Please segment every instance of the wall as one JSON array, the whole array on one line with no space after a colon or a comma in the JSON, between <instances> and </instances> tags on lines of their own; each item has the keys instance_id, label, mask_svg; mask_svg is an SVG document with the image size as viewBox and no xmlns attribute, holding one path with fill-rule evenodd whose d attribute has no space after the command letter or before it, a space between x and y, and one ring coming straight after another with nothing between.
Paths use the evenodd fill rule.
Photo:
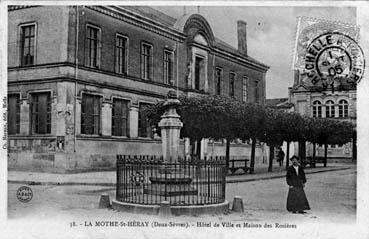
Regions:
<instances>
[{"instance_id":1,"label":"wall","mask_svg":"<svg viewBox=\"0 0 369 239\"><path fill-rule=\"evenodd\" d=\"M221 67L223 70L223 80L222 85L221 94L229 96L229 85L230 73L232 72L236 73L235 88L235 98L241 100L242 100L242 91L243 77L246 76L248 77L247 92L247 98L248 102L254 102L255 96L255 80L259 80L258 88L259 92L260 102L264 103L265 96L264 91L263 83L264 77L263 73L254 69L248 68L244 66L219 56L215 56L215 67ZM209 81L209 85L212 90L211 93L215 94L215 83L212 74Z\"/></svg>"},{"instance_id":2,"label":"wall","mask_svg":"<svg viewBox=\"0 0 369 239\"><path fill-rule=\"evenodd\" d=\"M319 100L322 104L322 117L325 118L326 116L326 109L325 104L328 100L332 100L334 102L335 112L335 117L330 119L333 119L352 122L352 123L356 124L356 91L352 90L348 91L336 91L312 92L307 91L300 88L300 90L293 91L291 101L295 106L295 110L299 113L311 117L313 116L312 111L312 104L315 100ZM352 158L352 143L347 143L341 147L333 148L329 147L327 156L331 158ZM339 118L338 111L338 102L342 99L346 99L349 105L348 108L348 117L344 118ZM312 144L308 143L306 148L307 152L307 156L313 156L313 148ZM317 147L316 152L318 156L324 156L324 147Z\"/></svg>"},{"instance_id":3,"label":"wall","mask_svg":"<svg viewBox=\"0 0 369 239\"><path fill-rule=\"evenodd\" d=\"M143 29L112 17L102 14L90 9L79 7L79 51L78 55L80 64L85 65L85 48L84 50L85 40L86 24L91 24L100 28L101 30L101 64L99 68L104 71L113 72L115 71L114 66L115 66L114 57L115 54L114 49L116 32L129 38L128 62L128 76L134 78L141 79L140 62L141 42L150 43L153 47L153 70L154 68L152 82L163 83L163 67L164 49L169 49L174 51L176 47L176 41L173 40ZM174 80L176 75L176 55L174 55ZM185 87L185 83L182 79L179 83L179 87ZM185 51L180 51L180 54L185 54ZM74 34L73 29L71 29L71 34ZM185 68L182 64L181 68ZM179 57L182 59L183 55ZM71 40L73 43L73 37Z\"/></svg>"},{"instance_id":4,"label":"wall","mask_svg":"<svg viewBox=\"0 0 369 239\"><path fill-rule=\"evenodd\" d=\"M37 51L35 64L43 64L55 62L63 62L67 60L68 24L68 7L60 6L45 6L43 7L35 7L22 9L14 11L9 11L8 18L8 67L16 67L20 65L19 49L20 37L19 24L35 22L37 24L36 29L36 51Z\"/></svg>"}]
</instances>

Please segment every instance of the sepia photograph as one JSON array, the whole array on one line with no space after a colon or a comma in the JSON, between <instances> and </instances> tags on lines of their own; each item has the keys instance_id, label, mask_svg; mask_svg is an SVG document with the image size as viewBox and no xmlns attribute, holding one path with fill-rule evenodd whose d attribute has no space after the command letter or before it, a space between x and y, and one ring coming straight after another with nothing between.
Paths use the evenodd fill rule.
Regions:
<instances>
[{"instance_id":1,"label":"sepia photograph","mask_svg":"<svg viewBox=\"0 0 369 239\"><path fill-rule=\"evenodd\" d=\"M2 1L1 6L1 110L2 212L3 238L294 238L369 238L369 179L368 175L369 115L369 90L367 58L369 51L369 3L357 1L257 1L147 1L143 2L115 1Z\"/></svg>"}]
</instances>

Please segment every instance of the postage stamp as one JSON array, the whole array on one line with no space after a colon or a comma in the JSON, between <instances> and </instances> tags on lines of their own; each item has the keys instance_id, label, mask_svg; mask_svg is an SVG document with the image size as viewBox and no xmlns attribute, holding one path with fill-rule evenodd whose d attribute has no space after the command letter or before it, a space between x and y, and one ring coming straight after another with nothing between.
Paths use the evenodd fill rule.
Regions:
<instances>
[{"instance_id":1,"label":"postage stamp","mask_svg":"<svg viewBox=\"0 0 369 239\"><path fill-rule=\"evenodd\" d=\"M345 87L349 85L353 88L362 79L365 67L365 60L363 52L358 43L360 28L354 25L345 24L341 22L330 22L326 20L313 19L300 17L298 23L294 59L294 69L301 72L302 82L325 89L330 88L334 89L335 85L338 85L338 90L345 90Z\"/></svg>"}]
</instances>

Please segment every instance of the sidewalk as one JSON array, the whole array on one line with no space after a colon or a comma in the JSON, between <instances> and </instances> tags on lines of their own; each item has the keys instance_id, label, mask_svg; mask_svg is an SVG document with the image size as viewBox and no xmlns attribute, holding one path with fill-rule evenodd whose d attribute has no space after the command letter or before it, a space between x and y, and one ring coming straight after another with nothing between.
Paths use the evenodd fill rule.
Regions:
<instances>
[{"instance_id":1,"label":"sidewalk","mask_svg":"<svg viewBox=\"0 0 369 239\"><path fill-rule=\"evenodd\" d=\"M107 186L115 186L116 180L116 171L91 172L83 173L65 174L19 171L8 171L8 183L17 183L33 185L84 185ZM281 178L285 176L285 172L284 168L273 168L274 172L268 172L264 169L256 170L254 174L251 174L227 176L226 181L229 183L246 182L250 181L265 180L277 178ZM306 174L320 173L322 172L343 170L355 167L357 166L353 164L331 164L326 167L308 168L304 169Z\"/></svg>"}]
</instances>

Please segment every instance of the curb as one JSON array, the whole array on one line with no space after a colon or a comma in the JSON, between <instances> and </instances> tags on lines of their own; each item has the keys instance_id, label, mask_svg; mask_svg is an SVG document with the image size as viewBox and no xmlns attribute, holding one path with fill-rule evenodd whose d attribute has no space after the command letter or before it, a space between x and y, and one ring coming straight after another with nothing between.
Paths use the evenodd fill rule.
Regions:
<instances>
[{"instance_id":1,"label":"curb","mask_svg":"<svg viewBox=\"0 0 369 239\"><path fill-rule=\"evenodd\" d=\"M282 175L268 176L258 178L242 179L227 179L226 182L229 183L247 182L256 181L267 180L279 178L284 178L285 176L285 174ZM318 171L309 172L305 172L305 174L312 174L325 172L338 171L350 169L350 167L345 167L343 168L323 169Z\"/></svg>"},{"instance_id":2,"label":"curb","mask_svg":"<svg viewBox=\"0 0 369 239\"><path fill-rule=\"evenodd\" d=\"M116 186L116 183L100 183L78 182L41 182L22 180L8 180L8 183L13 183L22 184L33 185L54 186L74 186L78 185L85 186ZM267 176L256 178L252 178L246 179L248 178L232 179L226 179L226 183L233 183L246 182L257 181L274 179L279 178L283 178L286 176L283 174L281 175ZM305 172L305 174L312 174L325 172L338 171L350 169L352 167L344 167L342 168L324 169L316 171L310 172Z\"/></svg>"},{"instance_id":3,"label":"curb","mask_svg":"<svg viewBox=\"0 0 369 239\"><path fill-rule=\"evenodd\" d=\"M34 185L53 186L74 186L78 185L85 186L116 186L116 183L97 183L79 182L39 182L23 180L8 180L8 183L26 184L30 185Z\"/></svg>"},{"instance_id":4,"label":"curb","mask_svg":"<svg viewBox=\"0 0 369 239\"><path fill-rule=\"evenodd\" d=\"M174 216L185 215L191 216L204 215L223 214L229 212L229 203L226 199L225 201L221 203L205 205L171 206L168 205L170 209L172 215L164 215L168 217ZM145 205L130 203L122 202L112 199L112 208L118 211L128 212L133 213L141 213L153 215L160 215L160 205Z\"/></svg>"}]
</instances>

